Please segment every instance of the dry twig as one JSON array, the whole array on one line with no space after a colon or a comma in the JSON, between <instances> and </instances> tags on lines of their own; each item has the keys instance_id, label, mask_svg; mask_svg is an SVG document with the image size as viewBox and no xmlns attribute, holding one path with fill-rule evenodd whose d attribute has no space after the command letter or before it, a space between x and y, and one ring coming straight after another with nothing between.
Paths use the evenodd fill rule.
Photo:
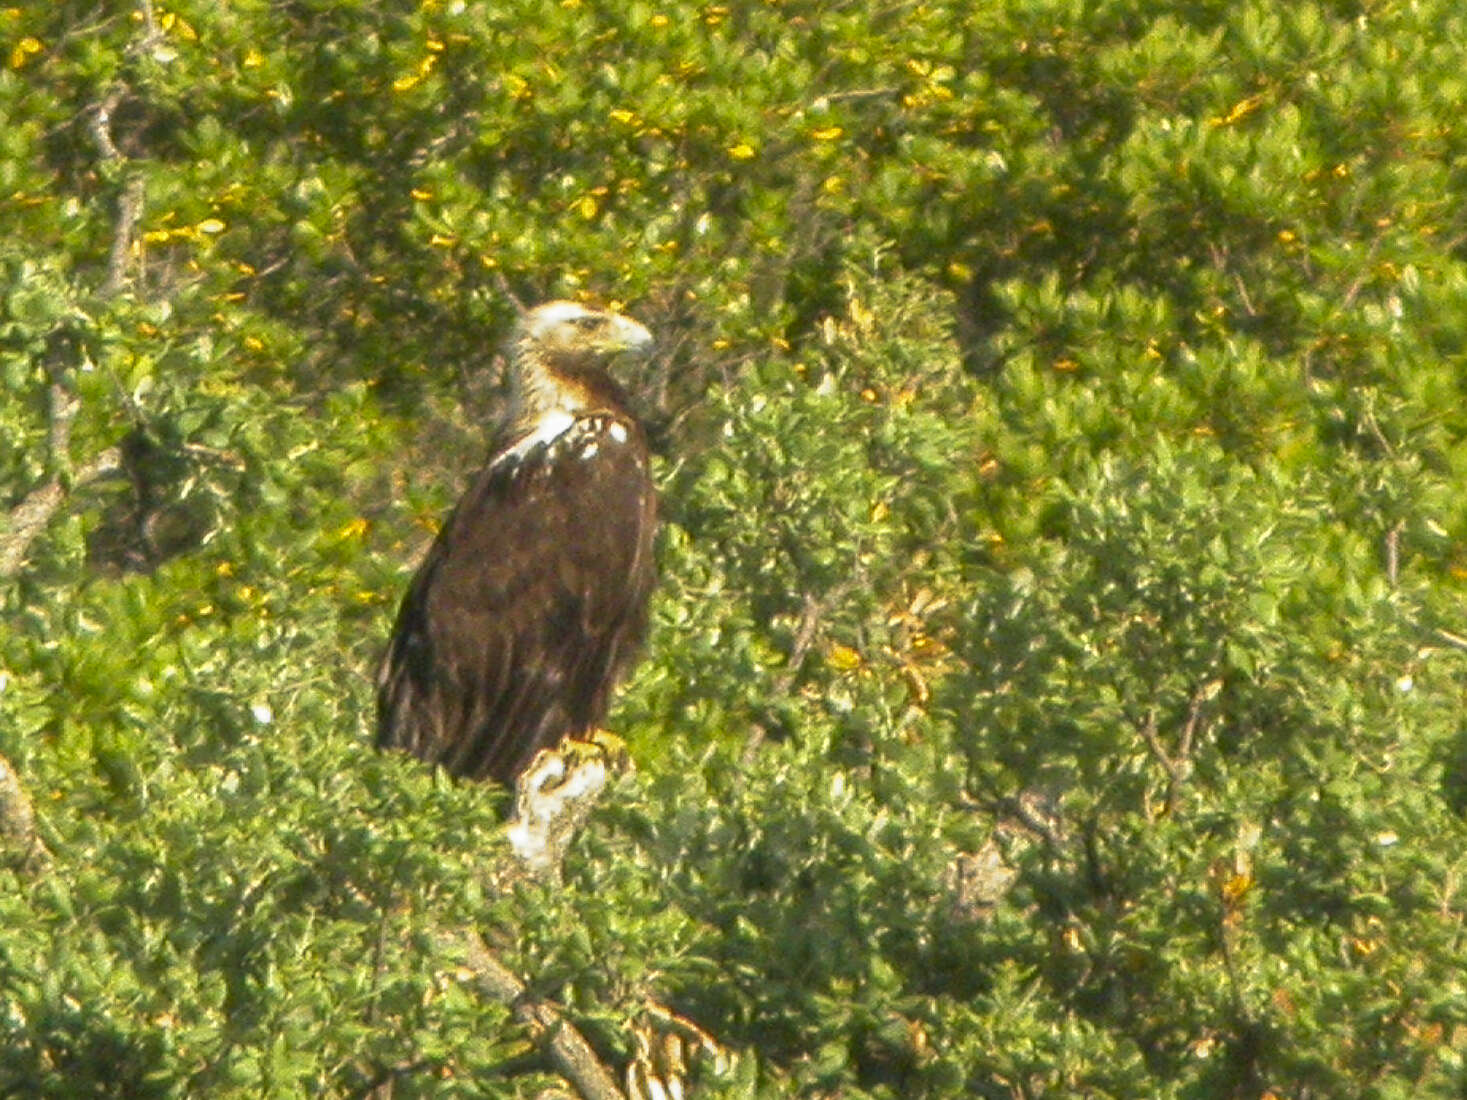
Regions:
<instances>
[{"instance_id":1,"label":"dry twig","mask_svg":"<svg viewBox=\"0 0 1467 1100\"><path fill-rule=\"evenodd\" d=\"M1215 696L1221 685L1215 679L1203 685L1192 694L1187 720L1184 725L1175 757L1166 751L1158 735L1155 709L1149 711L1145 720L1138 728L1138 732L1151 753L1168 776L1165 810L1169 816L1175 812L1181 788L1191 774L1191 759L1196 733L1199 727L1204 703Z\"/></svg>"},{"instance_id":2,"label":"dry twig","mask_svg":"<svg viewBox=\"0 0 1467 1100\"><path fill-rule=\"evenodd\" d=\"M1398 522L1387 531L1385 538L1385 551L1387 580L1390 587L1395 588L1398 584L1400 560L1400 539L1404 527L1403 523Z\"/></svg>"},{"instance_id":3,"label":"dry twig","mask_svg":"<svg viewBox=\"0 0 1467 1100\"><path fill-rule=\"evenodd\" d=\"M853 580L836 585L820 599L806 592L803 597L802 608L790 654L783 669L775 679L770 692L771 698L783 698L790 691L799 675L800 668L814 643L824 615L841 600L854 584ZM755 723L746 739L741 758L742 767L746 770L753 762L760 746L769 733L764 723Z\"/></svg>"}]
</instances>

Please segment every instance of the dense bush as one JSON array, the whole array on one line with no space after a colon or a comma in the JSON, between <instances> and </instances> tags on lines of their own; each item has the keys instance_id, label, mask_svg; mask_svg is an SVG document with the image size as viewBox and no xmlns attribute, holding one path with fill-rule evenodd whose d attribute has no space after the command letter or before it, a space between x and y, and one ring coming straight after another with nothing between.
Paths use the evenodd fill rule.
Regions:
<instances>
[{"instance_id":1,"label":"dense bush","mask_svg":"<svg viewBox=\"0 0 1467 1100\"><path fill-rule=\"evenodd\" d=\"M699 1023L736 1057L697 1076L698 1095L1407 1097L1467 1089L1467 951L1463 944L1467 529L1467 180L1459 49L1467 18L1451 4L1004 0L991 4L602 4L589 0L140 3L132 7L61 2L4 9L0 81L0 749L30 793L47 857L0 868L0 1092L39 1096L362 1095L392 1077L397 1095L534 1096L555 1079L507 1008L477 994L444 931L474 928L617 1067L631 1059L650 999ZM629 381L657 437L665 520L652 642L611 719L639 764L595 814L554 885L495 878L502 791L455 784L369 750L372 665L415 557L486 446L511 295L622 302L662 340L655 367Z\"/></svg>"}]
</instances>

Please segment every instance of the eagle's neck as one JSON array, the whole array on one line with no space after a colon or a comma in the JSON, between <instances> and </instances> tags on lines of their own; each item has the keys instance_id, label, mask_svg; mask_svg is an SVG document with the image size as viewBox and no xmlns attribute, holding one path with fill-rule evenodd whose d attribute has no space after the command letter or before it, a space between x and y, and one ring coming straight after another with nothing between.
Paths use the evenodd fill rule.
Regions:
<instances>
[{"instance_id":1,"label":"eagle's neck","mask_svg":"<svg viewBox=\"0 0 1467 1100\"><path fill-rule=\"evenodd\" d=\"M509 417L511 436L517 439L536 436L535 442L548 441L567 429L583 410L582 396L572 387L566 386L533 347L522 346L514 349L511 358Z\"/></svg>"},{"instance_id":2,"label":"eagle's neck","mask_svg":"<svg viewBox=\"0 0 1467 1100\"><path fill-rule=\"evenodd\" d=\"M536 347L521 345L512 353L509 413L511 436L517 440L527 440L532 445L554 439L570 427L578 417L607 413L625 417L625 396L597 361L576 361L572 356L550 361Z\"/></svg>"}]
</instances>

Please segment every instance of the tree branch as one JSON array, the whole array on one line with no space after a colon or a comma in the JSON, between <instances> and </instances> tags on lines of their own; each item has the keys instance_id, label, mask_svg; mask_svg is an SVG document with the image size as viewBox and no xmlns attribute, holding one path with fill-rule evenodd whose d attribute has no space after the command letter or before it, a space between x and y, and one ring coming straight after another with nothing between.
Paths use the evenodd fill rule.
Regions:
<instances>
[{"instance_id":1,"label":"tree branch","mask_svg":"<svg viewBox=\"0 0 1467 1100\"><path fill-rule=\"evenodd\" d=\"M37 835L32 805L13 768L4 757L0 755L0 846L24 868L33 868L49 859L49 853Z\"/></svg>"},{"instance_id":2,"label":"tree branch","mask_svg":"<svg viewBox=\"0 0 1467 1100\"><path fill-rule=\"evenodd\" d=\"M1398 585L1400 558L1400 538L1404 527L1404 523L1398 522L1387 531L1384 542L1387 580L1390 587L1395 589Z\"/></svg>"},{"instance_id":3,"label":"tree branch","mask_svg":"<svg viewBox=\"0 0 1467 1100\"><path fill-rule=\"evenodd\" d=\"M117 203L117 213L105 276L99 291L103 297L111 297L120 290L126 278L128 262L134 247L136 230L143 212L145 193L141 173L129 172L124 179ZM92 107L88 115L87 126L102 162L107 165L126 167L127 157L117 148L111 132L112 115L124 95L124 86L118 85L110 89L104 98Z\"/></svg>"},{"instance_id":4,"label":"tree branch","mask_svg":"<svg viewBox=\"0 0 1467 1100\"><path fill-rule=\"evenodd\" d=\"M1452 632L1442 628L1437 628L1435 633L1438 638L1450 645L1462 650L1467 651L1467 637Z\"/></svg>"},{"instance_id":5,"label":"tree branch","mask_svg":"<svg viewBox=\"0 0 1467 1100\"><path fill-rule=\"evenodd\" d=\"M584 1036L550 1003L530 998L524 985L494 954L477 933L471 933L461 941L449 940L450 945L466 947L466 964L473 973L476 987L492 999L510 1008L518 1020L527 1026L532 1039L559 1073L576 1089L584 1100L627 1100L613 1077Z\"/></svg>"},{"instance_id":6,"label":"tree branch","mask_svg":"<svg viewBox=\"0 0 1467 1100\"><path fill-rule=\"evenodd\" d=\"M69 364L52 363L48 400L48 464L50 477L9 510L7 528L0 536L0 580L14 575L23 564L31 546L66 501L69 486L85 483L121 467L120 453L112 447L95 457L73 478L67 478L72 428L80 405L65 383L70 371ZM118 83L85 112L85 123L102 164L120 172L122 180L106 269L98 294L104 299L116 296L125 284L144 208L145 190L142 173L129 169L129 160L118 147L112 133L112 115L125 96L125 86ZM143 49L159 35L151 0L142 0L141 7L145 28L144 37L131 48Z\"/></svg>"},{"instance_id":7,"label":"tree branch","mask_svg":"<svg viewBox=\"0 0 1467 1100\"><path fill-rule=\"evenodd\" d=\"M1145 721L1136 729L1153 756L1167 774L1166 812L1169 816L1175 812L1181 788L1191 775L1191 760L1196 732L1200 726L1203 704L1215 695L1221 684L1219 680L1212 680L1198 688L1191 697L1188 716L1182 731L1176 755L1172 756L1165 749L1158 735L1155 709L1148 711Z\"/></svg>"},{"instance_id":8,"label":"tree branch","mask_svg":"<svg viewBox=\"0 0 1467 1100\"><path fill-rule=\"evenodd\" d=\"M1157 731L1155 709L1148 711L1145 721L1136 728L1153 756L1167 774L1166 811L1170 815L1174 809L1177 791L1184 779L1181 767L1170 757L1161 744Z\"/></svg>"},{"instance_id":9,"label":"tree branch","mask_svg":"<svg viewBox=\"0 0 1467 1100\"><path fill-rule=\"evenodd\" d=\"M798 621L790 655L772 686L771 697L780 698L788 694L798 677L800 668L816 639L823 616L854 586L855 580L847 580L836 585L819 599L807 592L803 595L801 615ZM764 723L755 722L746 738L741 757L741 765L746 770L753 762L762 743L769 733Z\"/></svg>"},{"instance_id":10,"label":"tree branch","mask_svg":"<svg viewBox=\"0 0 1467 1100\"><path fill-rule=\"evenodd\" d=\"M66 501L67 491L58 472L13 507L7 515L7 529L0 533L0 580L12 576L21 568L33 543ZM70 483L73 488L113 475L121 470L121 455L118 448L114 447L103 451L76 472ZM69 437L69 423L61 430L53 421L52 430L53 444L58 434Z\"/></svg>"}]
</instances>

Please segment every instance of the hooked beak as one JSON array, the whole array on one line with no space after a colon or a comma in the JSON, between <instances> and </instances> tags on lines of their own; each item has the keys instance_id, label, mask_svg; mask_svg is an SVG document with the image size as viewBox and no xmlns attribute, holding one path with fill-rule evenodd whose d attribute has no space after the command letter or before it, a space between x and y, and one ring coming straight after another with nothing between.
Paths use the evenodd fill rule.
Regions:
<instances>
[{"instance_id":1,"label":"hooked beak","mask_svg":"<svg viewBox=\"0 0 1467 1100\"><path fill-rule=\"evenodd\" d=\"M651 333L639 323L621 315L615 315L609 336L609 350L642 356L650 353L654 343Z\"/></svg>"}]
</instances>

